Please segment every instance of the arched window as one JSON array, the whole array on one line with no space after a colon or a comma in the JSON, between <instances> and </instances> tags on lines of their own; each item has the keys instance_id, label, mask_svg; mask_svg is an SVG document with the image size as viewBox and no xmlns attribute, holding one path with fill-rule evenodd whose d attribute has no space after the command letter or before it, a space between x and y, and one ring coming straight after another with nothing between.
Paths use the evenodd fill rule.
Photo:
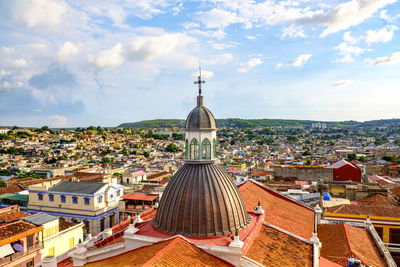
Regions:
<instances>
[{"instance_id":1,"label":"arched window","mask_svg":"<svg viewBox=\"0 0 400 267\"><path fill-rule=\"evenodd\" d=\"M197 140L198 139L193 138L191 141L190 146L190 159L199 159L199 144Z\"/></svg>"},{"instance_id":2,"label":"arched window","mask_svg":"<svg viewBox=\"0 0 400 267\"><path fill-rule=\"evenodd\" d=\"M186 158L189 158L190 154L189 148L188 145L188 139L186 139L185 144L185 148Z\"/></svg>"},{"instance_id":3,"label":"arched window","mask_svg":"<svg viewBox=\"0 0 400 267\"><path fill-rule=\"evenodd\" d=\"M211 159L211 144L208 138L205 138L202 142L202 152L201 150L202 159Z\"/></svg>"},{"instance_id":4,"label":"arched window","mask_svg":"<svg viewBox=\"0 0 400 267\"><path fill-rule=\"evenodd\" d=\"M213 152L214 158L217 158L217 145L215 137L213 140Z\"/></svg>"}]
</instances>

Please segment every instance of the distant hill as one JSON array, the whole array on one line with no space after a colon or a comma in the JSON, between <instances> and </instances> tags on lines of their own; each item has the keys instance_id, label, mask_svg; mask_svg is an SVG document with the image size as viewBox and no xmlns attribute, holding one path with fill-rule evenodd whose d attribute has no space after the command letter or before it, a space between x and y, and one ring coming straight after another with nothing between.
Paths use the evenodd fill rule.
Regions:
<instances>
[{"instance_id":1,"label":"distant hill","mask_svg":"<svg viewBox=\"0 0 400 267\"><path fill-rule=\"evenodd\" d=\"M302 120L272 119L248 119L230 118L228 119L217 119L216 121L218 129L219 128L229 127L238 128L269 127L274 126L298 126L311 127L312 123L317 123L322 121ZM146 120L137 122L127 123L123 123L118 126L119 127L136 128L134 129L143 128L174 128L172 127L184 128L185 120L181 119L157 119L155 120ZM343 121L341 122L322 122L326 123L327 127L338 127L342 128L362 126L363 123L355 121ZM400 124L400 120L398 120L399 126Z\"/></svg>"}]
</instances>

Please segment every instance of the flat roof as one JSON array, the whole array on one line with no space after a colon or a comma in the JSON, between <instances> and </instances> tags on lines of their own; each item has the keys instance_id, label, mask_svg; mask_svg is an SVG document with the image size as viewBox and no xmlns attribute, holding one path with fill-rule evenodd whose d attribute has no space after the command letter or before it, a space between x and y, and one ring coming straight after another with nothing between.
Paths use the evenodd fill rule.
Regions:
<instances>
[{"instance_id":1,"label":"flat roof","mask_svg":"<svg viewBox=\"0 0 400 267\"><path fill-rule=\"evenodd\" d=\"M152 201L159 197L159 196L154 194L138 193L126 193L121 197L122 199L137 200Z\"/></svg>"},{"instance_id":2,"label":"flat roof","mask_svg":"<svg viewBox=\"0 0 400 267\"><path fill-rule=\"evenodd\" d=\"M57 220L58 220L58 217L49 214L43 213L37 213L30 216L24 218L24 220L29 222L37 226L39 226L52 221Z\"/></svg>"}]
</instances>

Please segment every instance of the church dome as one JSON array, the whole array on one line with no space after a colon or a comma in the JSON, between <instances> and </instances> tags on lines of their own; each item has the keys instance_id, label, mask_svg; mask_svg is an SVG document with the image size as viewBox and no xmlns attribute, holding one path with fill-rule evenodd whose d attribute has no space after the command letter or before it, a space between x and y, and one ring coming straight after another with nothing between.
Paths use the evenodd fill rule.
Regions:
<instances>
[{"instance_id":1,"label":"church dome","mask_svg":"<svg viewBox=\"0 0 400 267\"><path fill-rule=\"evenodd\" d=\"M205 106L201 105L199 105L194 108L189 114L186 120L186 130L193 130L212 129L216 129L216 122L214 117L212 113Z\"/></svg>"},{"instance_id":2,"label":"church dome","mask_svg":"<svg viewBox=\"0 0 400 267\"><path fill-rule=\"evenodd\" d=\"M180 168L168 184L162 197L154 222L156 227L166 232L191 236L216 236L229 234L244 228L249 224L250 220L248 216L241 196L237 188L226 171L221 165L209 162L207 163L199 163L187 162L184 166Z\"/></svg>"}]
</instances>

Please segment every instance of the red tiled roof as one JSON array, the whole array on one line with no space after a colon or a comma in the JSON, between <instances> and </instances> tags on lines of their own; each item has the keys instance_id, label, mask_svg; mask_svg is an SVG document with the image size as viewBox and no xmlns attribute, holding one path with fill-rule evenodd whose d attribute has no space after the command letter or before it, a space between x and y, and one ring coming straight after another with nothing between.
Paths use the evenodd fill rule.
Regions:
<instances>
[{"instance_id":1,"label":"red tiled roof","mask_svg":"<svg viewBox=\"0 0 400 267\"><path fill-rule=\"evenodd\" d=\"M20 239L26 236L40 231L44 229L43 228L42 226L38 227L30 223L25 222L21 220L20 221L14 222L4 225L3 224L0 228L0 246Z\"/></svg>"},{"instance_id":2,"label":"red tiled roof","mask_svg":"<svg viewBox=\"0 0 400 267\"><path fill-rule=\"evenodd\" d=\"M152 245L143 247L106 259L86 264L87 267L108 266L120 266L124 267L133 266L232 266L232 265L204 251L180 237L176 237L169 240L159 242Z\"/></svg>"},{"instance_id":3,"label":"red tiled roof","mask_svg":"<svg viewBox=\"0 0 400 267\"><path fill-rule=\"evenodd\" d=\"M312 235L314 227L314 211L304 206L297 202L278 193L273 190L259 184L253 181L249 181L239 186L239 190L242 196L247 212L253 212L259 200L262 207L265 211L265 222L271 224L295 234L306 239L310 239Z\"/></svg>"},{"instance_id":4,"label":"red tiled roof","mask_svg":"<svg viewBox=\"0 0 400 267\"><path fill-rule=\"evenodd\" d=\"M383 266L387 266L372 238L366 229L352 226L345 224L338 224L326 225L322 224L318 226L318 237L322 243L321 256L329 260L339 264L346 265L348 258L356 258L362 261L363 264L376 267Z\"/></svg>"},{"instance_id":5,"label":"red tiled roof","mask_svg":"<svg viewBox=\"0 0 400 267\"><path fill-rule=\"evenodd\" d=\"M339 214L362 215L378 216L387 217L400 218L400 207L390 206L381 206L359 205L343 204L341 205L335 206L327 208L327 212Z\"/></svg>"},{"instance_id":6,"label":"red tiled roof","mask_svg":"<svg viewBox=\"0 0 400 267\"><path fill-rule=\"evenodd\" d=\"M269 226L263 225L261 229L250 248L246 253L245 256L254 260L266 266L313 266L313 245L305 242Z\"/></svg>"},{"instance_id":7,"label":"red tiled roof","mask_svg":"<svg viewBox=\"0 0 400 267\"><path fill-rule=\"evenodd\" d=\"M359 200L359 204L361 205L380 206L390 206L399 207L399 205L392 199L390 197L384 196L380 194L375 194L373 195Z\"/></svg>"},{"instance_id":8,"label":"red tiled roof","mask_svg":"<svg viewBox=\"0 0 400 267\"><path fill-rule=\"evenodd\" d=\"M137 193L126 193L120 198L124 199L135 200L152 201L159 197L159 196L155 194Z\"/></svg>"},{"instance_id":9,"label":"red tiled roof","mask_svg":"<svg viewBox=\"0 0 400 267\"><path fill-rule=\"evenodd\" d=\"M172 176L172 174L168 172L164 171L161 172L153 173L147 175L147 180L160 180L167 177Z\"/></svg>"},{"instance_id":10,"label":"red tiled roof","mask_svg":"<svg viewBox=\"0 0 400 267\"><path fill-rule=\"evenodd\" d=\"M27 216L28 214L24 212L22 212L18 210L19 211L4 213L5 214L0 214L0 224L3 225L5 223L11 222L20 218L23 217Z\"/></svg>"},{"instance_id":11,"label":"red tiled roof","mask_svg":"<svg viewBox=\"0 0 400 267\"><path fill-rule=\"evenodd\" d=\"M323 257L320 257L319 260L319 266L322 267L340 267L343 265L338 264L327 259Z\"/></svg>"}]
</instances>

